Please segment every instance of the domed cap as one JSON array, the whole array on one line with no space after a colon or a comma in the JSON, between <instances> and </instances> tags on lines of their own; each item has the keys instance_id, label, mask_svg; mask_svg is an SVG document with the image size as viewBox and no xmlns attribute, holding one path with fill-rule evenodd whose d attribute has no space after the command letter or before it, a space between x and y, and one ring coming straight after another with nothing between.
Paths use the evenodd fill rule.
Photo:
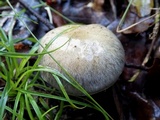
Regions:
<instances>
[{"instance_id":1,"label":"domed cap","mask_svg":"<svg viewBox=\"0 0 160 120\"><path fill-rule=\"evenodd\" d=\"M93 94L101 91L106 89L114 84L118 79L123 70L124 65L125 61L125 57L124 50L121 43L113 33L105 27L97 24L92 24L88 25L68 25L57 28L50 31L42 38L41 43L44 47L53 39L53 42L46 51L57 50L49 54L44 55L41 60L40 65L50 67L57 70L61 73L67 77L64 71L59 66L50 56L51 54L57 62L71 75L75 78L78 82L89 94ZM80 91L76 90L74 87L64 80L60 81L62 82L68 94L76 96L83 95ZM54 87L60 89L56 81L53 76L49 73L45 72L40 72L43 79ZM38 52L41 53L43 49L40 45Z\"/></svg>"}]
</instances>

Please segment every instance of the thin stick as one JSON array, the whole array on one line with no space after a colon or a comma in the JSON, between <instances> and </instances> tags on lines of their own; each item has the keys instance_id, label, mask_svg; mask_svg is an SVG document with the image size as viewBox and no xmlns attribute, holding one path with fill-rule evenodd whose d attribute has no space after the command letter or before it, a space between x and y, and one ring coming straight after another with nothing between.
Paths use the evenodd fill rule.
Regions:
<instances>
[{"instance_id":1,"label":"thin stick","mask_svg":"<svg viewBox=\"0 0 160 120\"><path fill-rule=\"evenodd\" d=\"M127 63L125 63L125 67L130 68L137 69L145 71L148 71L150 68L140 65L131 64Z\"/></svg>"},{"instance_id":2,"label":"thin stick","mask_svg":"<svg viewBox=\"0 0 160 120\"><path fill-rule=\"evenodd\" d=\"M54 28L53 24L52 24L46 19L41 16L30 7L27 3L22 0L19 0L19 1L21 4L22 5L27 9L36 17L38 18L36 19L38 19L46 25L50 30Z\"/></svg>"}]
</instances>

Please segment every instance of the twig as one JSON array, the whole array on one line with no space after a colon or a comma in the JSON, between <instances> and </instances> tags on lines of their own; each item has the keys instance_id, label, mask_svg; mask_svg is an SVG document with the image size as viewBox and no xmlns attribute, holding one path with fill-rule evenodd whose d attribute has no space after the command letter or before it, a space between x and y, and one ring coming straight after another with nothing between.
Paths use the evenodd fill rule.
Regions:
<instances>
[{"instance_id":1,"label":"twig","mask_svg":"<svg viewBox=\"0 0 160 120\"><path fill-rule=\"evenodd\" d=\"M148 71L149 69L149 68L141 65L137 65L126 63L125 62L125 67L130 68L137 69L145 71Z\"/></svg>"},{"instance_id":2,"label":"twig","mask_svg":"<svg viewBox=\"0 0 160 120\"><path fill-rule=\"evenodd\" d=\"M21 4L22 5L27 9L30 11L28 12L31 12L36 18L37 16L37 20L38 19L46 25L50 30L54 28L54 26L46 19L41 16L30 7L27 3L22 0L19 0L19 1Z\"/></svg>"},{"instance_id":3,"label":"twig","mask_svg":"<svg viewBox=\"0 0 160 120\"><path fill-rule=\"evenodd\" d=\"M159 24L160 26L159 21L159 13L160 13L158 9L157 8L156 12L155 21L156 22L154 27L153 30L152 34L149 36L152 41L150 48L142 64L144 66L148 61L151 53L153 49L154 44L155 44L159 29ZM157 0L155 0L155 6L158 8L159 6L159 4Z\"/></svg>"}]
</instances>

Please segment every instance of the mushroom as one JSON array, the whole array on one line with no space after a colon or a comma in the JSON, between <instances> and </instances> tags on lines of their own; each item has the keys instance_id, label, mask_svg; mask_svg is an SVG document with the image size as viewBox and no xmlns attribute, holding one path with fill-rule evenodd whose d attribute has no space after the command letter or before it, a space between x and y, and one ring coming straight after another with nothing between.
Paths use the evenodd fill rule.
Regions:
<instances>
[{"instance_id":1,"label":"mushroom","mask_svg":"<svg viewBox=\"0 0 160 120\"><path fill-rule=\"evenodd\" d=\"M48 54L44 55L41 60L40 65L45 66L51 67L51 68L55 69L65 76L68 77L64 71L51 57L52 56L71 76L91 95L102 91L112 86L118 79L123 70L125 61L125 56L123 47L121 43L113 33L105 27L101 25L97 24L83 25L77 25L68 25L56 28L50 31L42 38L41 42L42 46L39 47L38 52L41 53L46 45L53 40L53 43L48 47L47 51L56 50ZM55 88L59 89L58 84L54 78L51 73L45 72L41 72L41 75L44 80ZM60 82L62 82L68 94L76 96L80 96L84 95L79 91L70 84L64 80Z\"/></svg>"}]
</instances>

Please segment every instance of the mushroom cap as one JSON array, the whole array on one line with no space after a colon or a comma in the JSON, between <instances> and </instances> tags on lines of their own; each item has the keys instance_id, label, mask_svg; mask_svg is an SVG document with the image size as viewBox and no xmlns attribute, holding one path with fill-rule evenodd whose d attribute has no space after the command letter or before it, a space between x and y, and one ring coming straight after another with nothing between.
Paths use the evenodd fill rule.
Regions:
<instances>
[{"instance_id":1,"label":"mushroom cap","mask_svg":"<svg viewBox=\"0 0 160 120\"><path fill-rule=\"evenodd\" d=\"M49 54L44 55L41 60L40 65L50 67L57 70L61 73L67 77L64 71L59 66L50 56L51 54L57 62L78 82L89 94L93 94L104 90L108 88L114 84L118 79L123 70L125 61L125 57L124 50L121 43L113 33L105 27L98 24L92 24L88 25L68 25L56 28L50 31L42 38L41 43L44 48L52 40L53 42L46 51L57 50ZM67 82L65 80L61 80L68 94L76 96L81 96L83 94ZM43 79L54 87L59 89L57 82L51 74L47 72L40 72ZM43 49L40 45L38 52L41 53Z\"/></svg>"}]
</instances>

